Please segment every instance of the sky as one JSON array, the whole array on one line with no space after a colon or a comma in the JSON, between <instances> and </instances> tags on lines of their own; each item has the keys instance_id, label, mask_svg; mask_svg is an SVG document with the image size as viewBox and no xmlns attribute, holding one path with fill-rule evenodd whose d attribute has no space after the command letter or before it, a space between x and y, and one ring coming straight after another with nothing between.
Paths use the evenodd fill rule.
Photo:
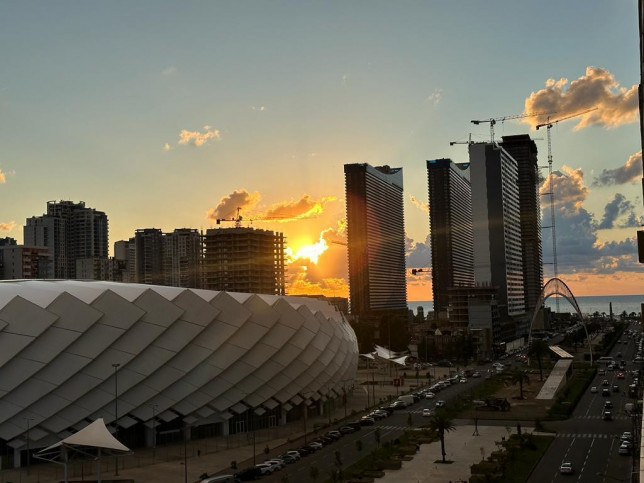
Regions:
<instances>
[{"instance_id":1,"label":"sky","mask_svg":"<svg viewBox=\"0 0 644 483\"><path fill-rule=\"evenodd\" d=\"M551 132L559 275L577 295L638 294L644 292L644 265L638 264L634 239L642 218L641 159L636 88L639 78L636 0L503 1L224 1L28 1L0 3L0 237L10 236L22 243L22 228L27 217L43 215L48 200L78 200L109 215L110 243L131 237L139 228L213 228L217 218L233 219L239 206L244 226L282 231L288 243L287 291L292 294L319 293L348 296L343 164L362 163L403 167L408 268L430 267L426 160L445 157L467 163L467 146L450 141L489 141L489 124L473 125L470 120L549 112L552 120L596 108L586 114L554 124ZM547 165L547 132L534 129L546 116L531 116L497 123L494 136L528 133L537 139L540 165ZM431 280L428 270L414 276L408 275L408 299L431 300ZM551 231L544 230L544 276L552 277ZM547 204L542 224L550 225Z\"/></svg>"}]
</instances>

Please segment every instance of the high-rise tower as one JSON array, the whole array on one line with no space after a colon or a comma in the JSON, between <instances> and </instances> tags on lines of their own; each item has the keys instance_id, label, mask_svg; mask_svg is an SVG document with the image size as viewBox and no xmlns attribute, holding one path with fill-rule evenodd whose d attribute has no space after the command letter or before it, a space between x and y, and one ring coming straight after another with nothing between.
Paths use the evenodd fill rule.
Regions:
<instances>
[{"instance_id":1,"label":"high-rise tower","mask_svg":"<svg viewBox=\"0 0 644 483\"><path fill-rule=\"evenodd\" d=\"M499 311L502 318L523 315L525 308L519 189L519 172L516 160L497 144L487 143L469 144L470 164L470 175L472 190L472 210L474 243L474 272L477 285L489 285L499 287Z\"/></svg>"},{"instance_id":2,"label":"high-rise tower","mask_svg":"<svg viewBox=\"0 0 644 483\"><path fill-rule=\"evenodd\" d=\"M469 163L456 164L450 159L427 160L427 168L429 195L429 211L432 271L432 283L434 312L436 319L441 313L446 314L448 308L448 288L474 286L472 207L472 197L469 168Z\"/></svg>"},{"instance_id":3,"label":"high-rise tower","mask_svg":"<svg viewBox=\"0 0 644 483\"><path fill-rule=\"evenodd\" d=\"M526 310L529 314L534 310L543 286L543 271L541 233L540 201L538 189L539 183L539 176L537 158L538 149L535 143L527 133L522 135L504 136L501 146L517 161L520 212L524 289Z\"/></svg>"},{"instance_id":4,"label":"high-rise tower","mask_svg":"<svg viewBox=\"0 0 644 483\"><path fill-rule=\"evenodd\" d=\"M391 168L387 166L375 167L363 164L344 164L346 200L349 276L351 313L360 316L373 316L389 311L406 311L405 235L403 213L403 183L402 168Z\"/></svg>"},{"instance_id":5,"label":"high-rise tower","mask_svg":"<svg viewBox=\"0 0 644 483\"><path fill-rule=\"evenodd\" d=\"M108 219L105 213L92 208L86 207L84 202L75 203L71 201L48 201L47 206L47 213L43 216L27 218L23 232L25 245L48 247L53 258L55 278L68 279L76 279L76 261L80 259L95 258L106 259L108 255Z\"/></svg>"}]
</instances>

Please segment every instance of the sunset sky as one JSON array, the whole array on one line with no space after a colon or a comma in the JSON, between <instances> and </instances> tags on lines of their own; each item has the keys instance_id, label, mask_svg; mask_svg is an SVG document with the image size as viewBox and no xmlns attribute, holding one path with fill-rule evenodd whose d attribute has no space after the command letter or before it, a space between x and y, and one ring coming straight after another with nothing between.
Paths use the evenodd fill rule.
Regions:
<instances>
[{"instance_id":1,"label":"sunset sky","mask_svg":"<svg viewBox=\"0 0 644 483\"><path fill-rule=\"evenodd\" d=\"M459 163L468 161L467 146L449 141L489 141L489 124L473 125L469 121L531 112L555 112L553 119L596 107L586 115L557 124L551 131L555 176L559 273L576 295L637 294L644 292L644 265L638 264L634 238L642 219L641 163L636 86L639 80L636 0L498 1L196 1L40 1L0 2L0 234L21 240L26 217L44 214L47 200L81 200L109 215L110 243L133 236L134 229L154 227L169 231L182 227L205 229L215 226L215 219L235 217L237 206L254 227L283 231L289 243L289 294L316 293L347 296L347 266L343 164L359 162L403 168L409 268L429 267L426 159L448 157ZM531 117L497 124L495 136L528 133L537 138L540 165L547 164L546 131L533 129L543 118ZM409 300L431 300L429 274L408 278ZM551 261L549 234L544 231L544 263ZM550 265L544 266L546 280L551 274Z\"/></svg>"}]
</instances>

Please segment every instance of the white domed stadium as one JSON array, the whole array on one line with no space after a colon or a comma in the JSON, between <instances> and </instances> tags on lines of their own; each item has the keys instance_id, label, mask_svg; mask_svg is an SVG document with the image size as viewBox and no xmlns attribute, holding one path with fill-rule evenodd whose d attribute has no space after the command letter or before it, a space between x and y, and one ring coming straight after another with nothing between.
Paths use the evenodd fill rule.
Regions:
<instances>
[{"instance_id":1,"label":"white domed stadium","mask_svg":"<svg viewBox=\"0 0 644 483\"><path fill-rule=\"evenodd\" d=\"M0 281L0 438L6 451L11 447L16 457L22 450L46 447L77 431L101 416L112 427L117 419L119 433L132 446L149 444L151 428L191 426L201 435L226 435L241 429L233 423L247 420L249 413L268 424L284 424L302 403L340 397L344 388L351 384L357 370L358 348L355 334L343 315L327 302L313 298L235 293L97 281L52 280ZM29 446L25 434L25 420L30 421Z\"/></svg>"}]
</instances>

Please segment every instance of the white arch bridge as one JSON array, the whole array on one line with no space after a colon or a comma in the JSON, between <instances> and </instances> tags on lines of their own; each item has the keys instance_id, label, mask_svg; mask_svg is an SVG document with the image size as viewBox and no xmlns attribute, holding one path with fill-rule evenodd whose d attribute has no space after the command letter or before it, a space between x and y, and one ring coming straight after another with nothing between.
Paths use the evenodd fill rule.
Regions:
<instances>
[{"instance_id":1,"label":"white arch bridge","mask_svg":"<svg viewBox=\"0 0 644 483\"><path fill-rule=\"evenodd\" d=\"M585 321L575 298L568 286L559 278L552 278L543 287L533 313L530 324L528 344L529 346L532 338L532 327L540 309L549 297L555 295L559 295L565 298L573 307L581 322L586 334L590 356L591 367L593 363L593 356L592 347Z\"/></svg>"}]
</instances>

